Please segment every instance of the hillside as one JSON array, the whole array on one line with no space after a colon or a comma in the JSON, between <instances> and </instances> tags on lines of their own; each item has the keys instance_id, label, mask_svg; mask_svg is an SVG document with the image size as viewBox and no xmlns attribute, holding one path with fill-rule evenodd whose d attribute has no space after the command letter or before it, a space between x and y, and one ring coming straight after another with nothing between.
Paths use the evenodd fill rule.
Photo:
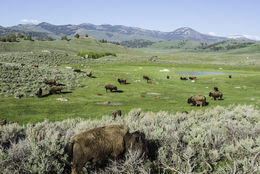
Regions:
<instances>
[{"instance_id":1,"label":"hillside","mask_svg":"<svg viewBox=\"0 0 260 174\"><path fill-rule=\"evenodd\" d=\"M144 29L135 27L131 27L120 25L108 25L110 24L97 25L85 23L77 25L70 25L72 24L64 25L55 25L44 22L36 25L30 24L22 25L22 24L15 26L3 28L6 31L0 30L0 36L4 35L8 31L9 33L14 31L19 32L19 31L23 32L44 33L49 36L53 37L57 39L63 35L67 35L71 37L76 33L83 35L88 34L98 39L105 39L111 41L120 41L133 40L140 39L153 41L168 40L187 40L203 42L217 42L230 39L229 38L213 36L201 33L191 28L187 27L182 27L170 32L166 32L151 30Z\"/></svg>"}]
</instances>

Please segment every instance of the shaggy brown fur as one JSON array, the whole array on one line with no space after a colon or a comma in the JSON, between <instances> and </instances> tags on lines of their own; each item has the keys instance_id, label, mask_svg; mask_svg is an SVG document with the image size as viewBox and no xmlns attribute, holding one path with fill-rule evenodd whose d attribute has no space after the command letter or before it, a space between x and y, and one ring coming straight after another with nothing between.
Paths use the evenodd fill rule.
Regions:
<instances>
[{"instance_id":1,"label":"shaggy brown fur","mask_svg":"<svg viewBox=\"0 0 260 174\"><path fill-rule=\"evenodd\" d=\"M117 79L121 86L122 82L124 84L126 84L126 79L120 78Z\"/></svg>"},{"instance_id":2,"label":"shaggy brown fur","mask_svg":"<svg viewBox=\"0 0 260 174\"><path fill-rule=\"evenodd\" d=\"M81 72L81 70L79 69L74 69L74 72Z\"/></svg>"},{"instance_id":3,"label":"shaggy brown fur","mask_svg":"<svg viewBox=\"0 0 260 174\"><path fill-rule=\"evenodd\" d=\"M192 80L196 80L198 78L195 76L190 76L189 79Z\"/></svg>"},{"instance_id":4,"label":"shaggy brown fur","mask_svg":"<svg viewBox=\"0 0 260 174\"><path fill-rule=\"evenodd\" d=\"M2 119L2 121L0 121L0 126L3 126L7 124L7 120L5 119L6 118Z\"/></svg>"},{"instance_id":5,"label":"shaggy brown fur","mask_svg":"<svg viewBox=\"0 0 260 174\"><path fill-rule=\"evenodd\" d=\"M148 80L146 81L151 80L148 76L144 75L143 74L143 79Z\"/></svg>"},{"instance_id":6,"label":"shaggy brown fur","mask_svg":"<svg viewBox=\"0 0 260 174\"><path fill-rule=\"evenodd\" d=\"M72 156L72 174L79 174L81 171L83 166L88 162L90 162L95 165L100 166L104 166L109 159L116 159L122 156L126 152L130 149L136 150L140 150L145 153L147 152L147 145L144 134L138 132L130 133L128 127L124 125L109 125L107 126L94 128L80 133L70 138L70 141L68 145L68 151L70 156Z\"/></svg>"},{"instance_id":7,"label":"shaggy brown fur","mask_svg":"<svg viewBox=\"0 0 260 174\"><path fill-rule=\"evenodd\" d=\"M90 77L91 79L92 75L92 72L88 72L86 73L87 77Z\"/></svg>"},{"instance_id":8,"label":"shaggy brown fur","mask_svg":"<svg viewBox=\"0 0 260 174\"><path fill-rule=\"evenodd\" d=\"M36 64L31 65L36 68L40 67Z\"/></svg>"},{"instance_id":9,"label":"shaggy brown fur","mask_svg":"<svg viewBox=\"0 0 260 174\"><path fill-rule=\"evenodd\" d=\"M116 86L109 84L107 85L105 85L106 93L108 89L109 90L110 90L111 93L113 90L117 91L117 86Z\"/></svg>"},{"instance_id":10,"label":"shaggy brown fur","mask_svg":"<svg viewBox=\"0 0 260 174\"><path fill-rule=\"evenodd\" d=\"M61 93L62 87L58 86L52 86L49 92L49 94L57 94L58 92Z\"/></svg>"},{"instance_id":11,"label":"shaggy brown fur","mask_svg":"<svg viewBox=\"0 0 260 174\"><path fill-rule=\"evenodd\" d=\"M48 79L47 81L47 79L43 82L46 84L52 86L52 85L56 85L56 81L53 79Z\"/></svg>"},{"instance_id":12,"label":"shaggy brown fur","mask_svg":"<svg viewBox=\"0 0 260 174\"><path fill-rule=\"evenodd\" d=\"M121 110L116 110L112 112L113 119L115 120L117 116L121 116L122 114Z\"/></svg>"},{"instance_id":13,"label":"shaggy brown fur","mask_svg":"<svg viewBox=\"0 0 260 174\"><path fill-rule=\"evenodd\" d=\"M36 94L39 98L42 97L42 89L40 88L39 87Z\"/></svg>"},{"instance_id":14,"label":"shaggy brown fur","mask_svg":"<svg viewBox=\"0 0 260 174\"><path fill-rule=\"evenodd\" d=\"M187 80L187 77L182 76L181 75L180 80Z\"/></svg>"},{"instance_id":15,"label":"shaggy brown fur","mask_svg":"<svg viewBox=\"0 0 260 174\"><path fill-rule=\"evenodd\" d=\"M195 95L189 98L188 99L187 103L190 104L191 103L196 106L200 105L199 106L201 107L206 105L206 97L202 95Z\"/></svg>"},{"instance_id":16,"label":"shaggy brown fur","mask_svg":"<svg viewBox=\"0 0 260 174\"><path fill-rule=\"evenodd\" d=\"M214 100L218 99L222 99L223 95L221 92L217 91L212 91L214 92L210 92L209 95L209 96L214 98Z\"/></svg>"}]
</instances>

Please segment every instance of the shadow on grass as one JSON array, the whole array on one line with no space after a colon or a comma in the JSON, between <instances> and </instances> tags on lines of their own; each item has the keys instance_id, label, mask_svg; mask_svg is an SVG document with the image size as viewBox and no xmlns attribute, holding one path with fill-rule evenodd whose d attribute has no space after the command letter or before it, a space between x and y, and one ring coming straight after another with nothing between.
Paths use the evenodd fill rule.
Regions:
<instances>
[{"instance_id":1,"label":"shadow on grass","mask_svg":"<svg viewBox=\"0 0 260 174\"><path fill-rule=\"evenodd\" d=\"M123 93L125 91L121 90L118 90L114 91L111 92L115 93Z\"/></svg>"}]
</instances>

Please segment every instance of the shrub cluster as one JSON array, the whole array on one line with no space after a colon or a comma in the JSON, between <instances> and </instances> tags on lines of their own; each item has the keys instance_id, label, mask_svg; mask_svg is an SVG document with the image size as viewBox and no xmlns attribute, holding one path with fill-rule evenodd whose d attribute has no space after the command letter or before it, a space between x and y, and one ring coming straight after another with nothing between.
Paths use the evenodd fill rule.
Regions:
<instances>
[{"instance_id":1,"label":"shrub cluster","mask_svg":"<svg viewBox=\"0 0 260 174\"><path fill-rule=\"evenodd\" d=\"M138 109L133 110L123 117L114 120L109 116L105 116L100 120L91 120L71 119L53 123L46 121L32 125L20 126L16 124L9 124L0 128L0 171L7 174L16 173L70 173L66 166L70 163L64 149L70 137L82 131L95 127L118 123L129 126L131 132L138 130L144 132L148 140L154 140L158 141L160 145L157 160L152 162L148 162L142 158L137 158L136 152L129 152L124 160L111 161L109 165L105 168L94 171L91 173L160 173L164 174L175 173L216 173L220 174L237 173L248 173L253 174L259 173L260 169L260 112L252 106L238 105L239 106L232 105L226 108L218 106L214 108L203 111L191 111L188 115L180 113L172 114L165 112L152 113L152 112L145 113Z\"/></svg>"},{"instance_id":2,"label":"shrub cluster","mask_svg":"<svg viewBox=\"0 0 260 174\"><path fill-rule=\"evenodd\" d=\"M81 57L88 55L88 58L98 59L99 58L107 56L112 56L116 57L116 54L115 53L107 52L80 52L76 55L78 56L82 56Z\"/></svg>"}]
</instances>

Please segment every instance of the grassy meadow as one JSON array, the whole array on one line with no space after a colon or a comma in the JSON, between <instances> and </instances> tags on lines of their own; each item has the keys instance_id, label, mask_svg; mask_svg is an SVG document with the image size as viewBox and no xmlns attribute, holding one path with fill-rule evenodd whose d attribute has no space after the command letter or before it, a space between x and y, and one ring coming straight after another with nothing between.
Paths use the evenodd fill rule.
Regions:
<instances>
[{"instance_id":1,"label":"grassy meadow","mask_svg":"<svg viewBox=\"0 0 260 174\"><path fill-rule=\"evenodd\" d=\"M98 119L105 115L110 115L115 109L121 109L123 113L127 113L134 108L140 108L144 111L168 111L172 113L212 108L218 105L223 106L228 106L232 104L248 104L260 107L260 55L258 51L250 52L246 51L239 54L238 51L205 52L192 50L179 49L175 48L177 43L172 41L173 46L169 48L169 43L159 43L162 45L153 45L149 48L139 49L128 49L121 46L99 42L92 38L82 38L69 41L23 41L15 43L0 43L0 62L15 66L25 62L32 63L34 61L40 65L39 69L48 70L48 71L57 69L64 70L65 75L61 74L57 79L54 70L49 77L47 72L46 77L55 79L59 82L70 81L71 78L62 78L62 76L71 76L75 75L74 68L80 68L83 72L69 83L76 83L81 85L75 85L70 88L65 86L63 91L72 93L50 95L42 98L32 97L24 97L20 99L15 98L11 95L6 95L3 91L0 100L0 118L7 118L8 121L17 122L20 124L35 123L47 119L51 121L55 121L79 117L86 119ZM115 53L116 57L109 56L93 60L80 58L77 53L82 51L107 52ZM191 106L187 103L187 99L196 94L206 95L209 105L203 108ZM198 80L194 82L180 80L180 76L193 76L193 72L215 72L224 72L227 74L219 75L206 74L198 76ZM222 100L215 101L211 98L209 98L208 93L213 90L213 86L218 86L224 96ZM107 84L115 84L121 92L106 92L104 86ZM50 54L49 59L39 56L29 56L41 54L46 50L59 53L54 57ZM43 83L40 79L35 79L37 82L31 90L31 94L35 93L38 86ZM142 79L143 74L148 76L152 79L152 84L148 84ZM129 84L121 85L117 82L117 78L125 78ZM86 77L85 72L92 71L95 78L90 78ZM190 43L184 46L188 48L195 47L198 43ZM65 102L55 100L63 96L69 100ZM48 94L49 87L43 89L43 94ZM155 61L150 61L150 56L157 56ZM8 57L3 59L6 55L18 57L14 59ZM103 103L110 101L112 104L108 105ZM232 74L232 78L228 79L228 74ZM168 74L171 79L165 79ZM65 69L72 66L71 70ZM29 72L31 67L27 66ZM18 56L24 54L22 58ZM170 50L174 48L175 52Z\"/></svg>"}]
</instances>

